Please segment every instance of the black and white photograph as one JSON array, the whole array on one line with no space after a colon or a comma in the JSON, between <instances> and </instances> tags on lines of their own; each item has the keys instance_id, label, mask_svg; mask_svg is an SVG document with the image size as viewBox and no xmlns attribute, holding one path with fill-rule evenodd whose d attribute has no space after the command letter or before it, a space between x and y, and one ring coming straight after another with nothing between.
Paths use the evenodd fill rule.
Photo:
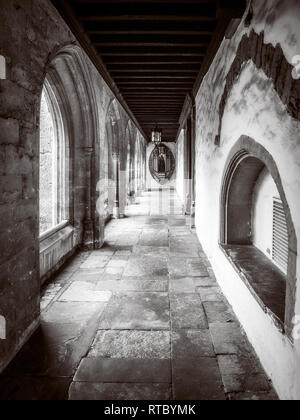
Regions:
<instances>
[{"instance_id":1,"label":"black and white photograph","mask_svg":"<svg viewBox=\"0 0 300 420\"><path fill-rule=\"evenodd\" d=\"M0 0L0 401L99 401L98 415L131 418L162 416L201 416L203 401L275 401L300 400L300 143L300 0Z\"/></svg>"}]
</instances>

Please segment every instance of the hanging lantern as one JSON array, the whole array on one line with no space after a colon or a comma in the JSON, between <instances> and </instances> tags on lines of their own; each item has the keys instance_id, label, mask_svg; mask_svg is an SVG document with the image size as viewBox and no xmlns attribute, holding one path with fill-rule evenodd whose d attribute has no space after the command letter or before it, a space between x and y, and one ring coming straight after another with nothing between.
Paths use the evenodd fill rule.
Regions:
<instances>
[{"instance_id":1,"label":"hanging lantern","mask_svg":"<svg viewBox=\"0 0 300 420\"><path fill-rule=\"evenodd\" d=\"M157 124L156 126L152 132L152 142L156 144L160 144L162 140L162 131L158 126Z\"/></svg>"}]
</instances>

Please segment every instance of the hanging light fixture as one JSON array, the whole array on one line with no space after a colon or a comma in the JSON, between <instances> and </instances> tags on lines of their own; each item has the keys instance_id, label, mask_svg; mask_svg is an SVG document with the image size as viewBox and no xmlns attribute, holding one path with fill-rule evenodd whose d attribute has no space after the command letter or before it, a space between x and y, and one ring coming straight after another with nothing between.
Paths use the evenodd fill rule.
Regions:
<instances>
[{"instance_id":1,"label":"hanging light fixture","mask_svg":"<svg viewBox=\"0 0 300 420\"><path fill-rule=\"evenodd\" d=\"M155 127L152 131L152 142L156 145L160 144L162 140L162 130L158 127L157 123Z\"/></svg>"}]
</instances>

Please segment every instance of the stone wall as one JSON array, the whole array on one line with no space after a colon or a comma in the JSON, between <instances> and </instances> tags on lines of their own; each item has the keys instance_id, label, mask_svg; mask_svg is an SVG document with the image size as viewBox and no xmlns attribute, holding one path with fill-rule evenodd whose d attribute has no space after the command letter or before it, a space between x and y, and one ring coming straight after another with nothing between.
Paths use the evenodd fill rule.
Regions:
<instances>
[{"instance_id":1,"label":"stone wall","mask_svg":"<svg viewBox=\"0 0 300 420\"><path fill-rule=\"evenodd\" d=\"M0 80L0 222L0 316L6 319L6 339L0 341L0 372L4 368L38 325L39 318L40 282L39 256L40 252L39 229L39 115L41 94L46 74L57 97L66 128L67 139L69 146L67 160L69 167L68 189L70 198L70 225L61 235L63 255L49 243L49 238L41 246L42 251L48 250L53 260L49 266L46 258L40 260L45 262L49 274L64 261L64 257L79 246L98 247L103 244L104 226L103 215L98 212L97 202L100 196L97 186L104 157L101 153L108 143L106 136L106 116L113 94L79 46L67 26L48 0L0 0L0 55L4 56L8 65L7 80ZM126 126L128 117L122 107L118 104L121 113L122 125ZM124 141L121 134L118 141ZM144 163L138 161L139 168Z\"/></svg>"},{"instance_id":2,"label":"stone wall","mask_svg":"<svg viewBox=\"0 0 300 420\"><path fill-rule=\"evenodd\" d=\"M295 56L300 54L300 3L296 0L253 0L252 5L252 13L247 16L247 21L242 21L232 40L224 40L207 75L203 81L196 98L196 223L199 237L216 273L219 283L242 323L266 370L273 381L281 399L300 399L300 340L293 340L279 330L269 315L264 312L227 259L219 246L221 225L220 208L222 188L228 157L232 149L242 136L247 136L264 147L274 160L277 166L297 236L299 239L300 227L299 198L300 194L300 122L300 80L297 76L293 64ZM296 287L288 298L294 301L293 314L300 314L300 288ZM299 256L299 249L290 249L292 255ZM300 258L297 257L297 280L299 275Z\"/></svg>"}]
</instances>

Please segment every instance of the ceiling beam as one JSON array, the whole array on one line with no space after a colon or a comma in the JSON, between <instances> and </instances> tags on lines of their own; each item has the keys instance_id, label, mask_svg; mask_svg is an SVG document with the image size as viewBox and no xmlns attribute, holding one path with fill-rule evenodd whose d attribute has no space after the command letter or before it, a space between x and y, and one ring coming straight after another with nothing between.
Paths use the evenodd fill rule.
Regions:
<instances>
[{"instance_id":1,"label":"ceiling beam","mask_svg":"<svg viewBox=\"0 0 300 420\"><path fill-rule=\"evenodd\" d=\"M208 47L210 43L206 41L200 42L191 42L159 41L159 40L154 42L140 41L133 40L131 41L93 41L92 42L95 47L144 47L170 47L175 48L180 47L184 48L189 47Z\"/></svg>"},{"instance_id":2,"label":"ceiling beam","mask_svg":"<svg viewBox=\"0 0 300 420\"><path fill-rule=\"evenodd\" d=\"M132 76L128 75L124 76L121 74L117 76L116 75L114 79L120 81L124 81L129 80L127 81L137 80L141 81L156 80L162 80L162 79L178 81L181 80L194 80L194 78L192 75L186 76L180 76L176 75L168 76L159 76L155 75L151 76L142 76L144 75ZM120 83L119 81L118 84Z\"/></svg>"},{"instance_id":3,"label":"ceiling beam","mask_svg":"<svg viewBox=\"0 0 300 420\"><path fill-rule=\"evenodd\" d=\"M210 35L215 32L213 28L209 29L190 30L186 29L187 30L176 30L172 31L167 29L163 30L118 30L110 29L112 30L94 29L87 29L86 32L91 35L124 35L129 36L133 35L137 36L146 35L151 36L156 35L160 35L167 36L165 35L182 36L193 36Z\"/></svg>"},{"instance_id":4,"label":"ceiling beam","mask_svg":"<svg viewBox=\"0 0 300 420\"><path fill-rule=\"evenodd\" d=\"M94 46L92 46L75 14L70 5L66 0L52 0L53 3L62 17L68 24L71 30L78 42L86 53L104 80L126 112L134 124L145 138L147 138L142 128L131 111L126 102L123 98L118 88L113 79L108 72L103 62L99 56Z\"/></svg>"},{"instance_id":5,"label":"ceiling beam","mask_svg":"<svg viewBox=\"0 0 300 420\"><path fill-rule=\"evenodd\" d=\"M118 4L127 3L125 4L131 3L144 4L142 3L162 4L160 3L169 4L174 4L183 3L183 1L181 0L88 0L88 4L89 3L100 4L104 5L105 4ZM216 4L218 0L185 0L184 3L188 5L189 4ZM87 0L73 0L73 3L78 4L86 4Z\"/></svg>"},{"instance_id":6,"label":"ceiling beam","mask_svg":"<svg viewBox=\"0 0 300 420\"><path fill-rule=\"evenodd\" d=\"M108 57L127 57L125 58L132 57L148 57L152 58L155 54L155 57L174 57L177 53L177 57L192 57L190 58L199 57L205 57L206 53L206 49L204 49L200 53L199 49L188 52L187 49L182 49L181 53L179 50L174 51L170 51L166 50L165 52L160 53L157 51L149 52L145 52L144 49L132 51L128 50L127 52L123 52L118 49L117 48L114 52L111 48L109 51L102 50L101 56L105 59Z\"/></svg>"},{"instance_id":7,"label":"ceiling beam","mask_svg":"<svg viewBox=\"0 0 300 420\"><path fill-rule=\"evenodd\" d=\"M134 81L127 81L119 82L118 85L119 85L121 90L126 86L131 88L134 87L142 87L140 86L149 87L154 87L158 89L161 87L172 87L176 89L178 87L188 87L192 88L194 83L193 82L193 81L189 82L177 81L167 81L163 82L158 80L156 81L140 81L142 82Z\"/></svg>"},{"instance_id":8,"label":"ceiling beam","mask_svg":"<svg viewBox=\"0 0 300 420\"><path fill-rule=\"evenodd\" d=\"M182 16L174 14L167 15L153 14L127 15L129 14L117 15L84 15L80 15L80 20L83 22L89 22L93 21L102 22L110 22L114 21L118 22L123 21L157 21L180 22L188 22L192 21L199 22L215 22L216 18L216 15L207 16L205 15L182 15Z\"/></svg>"},{"instance_id":9,"label":"ceiling beam","mask_svg":"<svg viewBox=\"0 0 300 420\"><path fill-rule=\"evenodd\" d=\"M177 56L173 56L175 57L169 59L160 57L150 57L147 59L142 56L139 60L137 56L133 59L126 57L122 58L117 56L115 60L110 57L103 60L107 66L112 65L147 65L151 64L160 65L166 65L171 64L175 65L196 64L201 65L202 61L200 58L196 57L182 58Z\"/></svg>"},{"instance_id":10,"label":"ceiling beam","mask_svg":"<svg viewBox=\"0 0 300 420\"><path fill-rule=\"evenodd\" d=\"M115 69L111 70L111 74L120 73L126 74L127 73L148 73L155 72L168 74L173 73L180 73L184 74L188 73L192 73L197 75L197 70L178 69L169 69L165 68L161 69L158 68L154 69L149 68L139 69L134 68L130 69L128 68L126 69Z\"/></svg>"}]
</instances>

